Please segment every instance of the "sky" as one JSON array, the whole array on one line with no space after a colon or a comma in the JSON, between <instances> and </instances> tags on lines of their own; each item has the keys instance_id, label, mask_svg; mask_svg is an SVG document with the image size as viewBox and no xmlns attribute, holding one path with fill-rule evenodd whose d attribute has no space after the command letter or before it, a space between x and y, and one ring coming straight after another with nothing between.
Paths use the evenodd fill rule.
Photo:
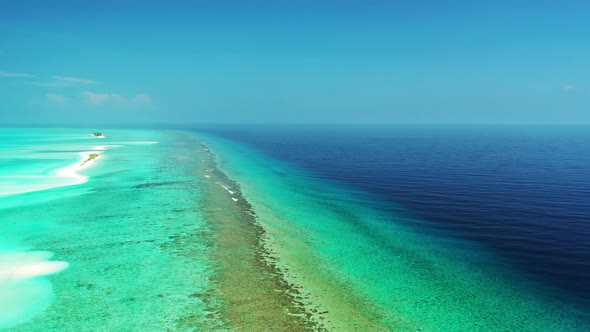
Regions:
<instances>
[{"instance_id":1,"label":"sky","mask_svg":"<svg viewBox=\"0 0 590 332\"><path fill-rule=\"evenodd\" d=\"M0 0L0 125L23 124L62 124L271 123L590 123L590 2L564 0L430 1L422 0L394 1L222 0L180 1Z\"/></svg>"}]
</instances>

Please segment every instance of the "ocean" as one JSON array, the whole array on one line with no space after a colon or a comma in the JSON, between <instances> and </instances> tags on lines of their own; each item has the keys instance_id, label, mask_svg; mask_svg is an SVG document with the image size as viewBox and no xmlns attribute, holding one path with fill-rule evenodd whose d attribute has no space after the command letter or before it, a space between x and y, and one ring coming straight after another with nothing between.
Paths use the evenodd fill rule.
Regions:
<instances>
[{"instance_id":1,"label":"ocean","mask_svg":"<svg viewBox=\"0 0 590 332\"><path fill-rule=\"evenodd\" d=\"M531 276L590 300L590 264L590 177L589 128L584 126L382 126L343 126L273 127L214 129L214 133L234 141L249 144L273 158L290 163L309 172L315 179L330 179L348 187L374 195L377 208L395 213L400 206L430 231L437 229L449 230L449 235L482 243L516 268L528 272Z\"/></svg>"},{"instance_id":2,"label":"ocean","mask_svg":"<svg viewBox=\"0 0 590 332\"><path fill-rule=\"evenodd\" d=\"M73 330L214 330L459 331L590 331L590 202L589 131L581 126L250 125L218 125L146 130L101 129L107 138L97 140L81 129L0 129L0 192L0 257L7 257L0 266L18 267L12 258L26 255L34 262L64 262L68 266L54 274L0 281L0 291L23 303L17 309L0 315L0 326L15 331ZM97 163L79 172L83 177L55 177L55 171L76 163L83 151L101 151ZM24 296L34 285L44 296Z\"/></svg>"}]
</instances>

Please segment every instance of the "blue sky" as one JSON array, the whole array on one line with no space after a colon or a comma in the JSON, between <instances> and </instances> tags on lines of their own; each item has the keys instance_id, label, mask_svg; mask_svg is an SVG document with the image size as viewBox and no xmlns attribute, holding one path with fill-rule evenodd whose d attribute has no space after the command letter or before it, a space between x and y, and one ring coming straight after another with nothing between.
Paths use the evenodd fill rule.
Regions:
<instances>
[{"instance_id":1,"label":"blue sky","mask_svg":"<svg viewBox=\"0 0 590 332\"><path fill-rule=\"evenodd\" d=\"M327 1L285 0L263 1L98 1L72 0L38 1L25 0L0 2L0 124L21 123L92 123L307 122L482 123L590 123L590 1L556 1Z\"/></svg>"}]
</instances>

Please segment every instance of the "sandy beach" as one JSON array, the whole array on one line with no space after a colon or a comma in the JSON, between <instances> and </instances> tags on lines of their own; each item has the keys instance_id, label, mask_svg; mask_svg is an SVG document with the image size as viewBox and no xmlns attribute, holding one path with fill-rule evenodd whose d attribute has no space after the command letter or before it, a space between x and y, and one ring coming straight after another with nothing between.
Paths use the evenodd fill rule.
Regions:
<instances>
[{"instance_id":1,"label":"sandy beach","mask_svg":"<svg viewBox=\"0 0 590 332\"><path fill-rule=\"evenodd\" d=\"M14 195L66 186L76 185L84 183L88 181L88 177L80 174L78 172L92 167L101 156L103 152L112 146L95 146L89 151L79 153L79 160L65 167L57 169L51 175L35 175L31 174L19 175L15 175L8 177L0 177L0 183L2 188L0 191L0 197ZM92 155L98 155L93 158L89 157ZM28 180L26 182L20 181L24 179Z\"/></svg>"},{"instance_id":2,"label":"sandy beach","mask_svg":"<svg viewBox=\"0 0 590 332\"><path fill-rule=\"evenodd\" d=\"M88 177L77 173L90 167L95 164L96 160L101 157L101 151L107 150L107 146L96 146L92 148L92 151L88 151L79 153L80 161L60 169L56 170L55 174L61 177L71 178L80 180L79 184L87 181ZM91 159L91 155L95 155L95 157Z\"/></svg>"}]
</instances>

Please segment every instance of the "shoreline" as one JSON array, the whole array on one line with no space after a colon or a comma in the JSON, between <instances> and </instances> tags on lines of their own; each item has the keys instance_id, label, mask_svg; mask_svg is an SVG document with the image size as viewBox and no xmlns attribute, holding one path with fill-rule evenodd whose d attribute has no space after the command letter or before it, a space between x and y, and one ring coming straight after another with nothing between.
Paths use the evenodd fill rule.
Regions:
<instances>
[{"instance_id":1,"label":"shoreline","mask_svg":"<svg viewBox=\"0 0 590 332\"><path fill-rule=\"evenodd\" d=\"M102 153L109 147L105 146L94 146L91 150L78 153L80 159L76 162L64 167L56 169L49 175L34 175L22 176L20 177L29 179L33 178L46 179L71 179L72 181L53 183L45 183L34 185L29 185L22 189L17 189L12 191L0 192L0 198L29 193L70 186L79 185L85 183L89 180L89 177L78 173L91 167L96 163L96 160L102 157ZM94 158L90 156L95 155Z\"/></svg>"},{"instance_id":2,"label":"shoreline","mask_svg":"<svg viewBox=\"0 0 590 332\"><path fill-rule=\"evenodd\" d=\"M80 158L81 157L80 161L65 167L59 169L54 172L58 177L74 178L82 180L84 181L79 183L80 184L86 182L88 179L88 177L77 173L90 167L95 164L97 157L91 158L91 155L100 155L100 153L96 153L99 151L88 151L79 153Z\"/></svg>"},{"instance_id":3,"label":"shoreline","mask_svg":"<svg viewBox=\"0 0 590 332\"><path fill-rule=\"evenodd\" d=\"M101 145L92 148L91 151L87 151L79 153L81 160L75 163L65 167L59 169L55 171L55 174L61 177L84 178L87 182L88 177L77 173L92 166L95 164L96 160L100 158L103 151L107 150L107 146Z\"/></svg>"},{"instance_id":4,"label":"shoreline","mask_svg":"<svg viewBox=\"0 0 590 332\"><path fill-rule=\"evenodd\" d=\"M0 251L0 285L27 279L39 277L58 273L68 268L69 264L63 261L51 261L53 254L52 252L40 251Z\"/></svg>"}]
</instances>

